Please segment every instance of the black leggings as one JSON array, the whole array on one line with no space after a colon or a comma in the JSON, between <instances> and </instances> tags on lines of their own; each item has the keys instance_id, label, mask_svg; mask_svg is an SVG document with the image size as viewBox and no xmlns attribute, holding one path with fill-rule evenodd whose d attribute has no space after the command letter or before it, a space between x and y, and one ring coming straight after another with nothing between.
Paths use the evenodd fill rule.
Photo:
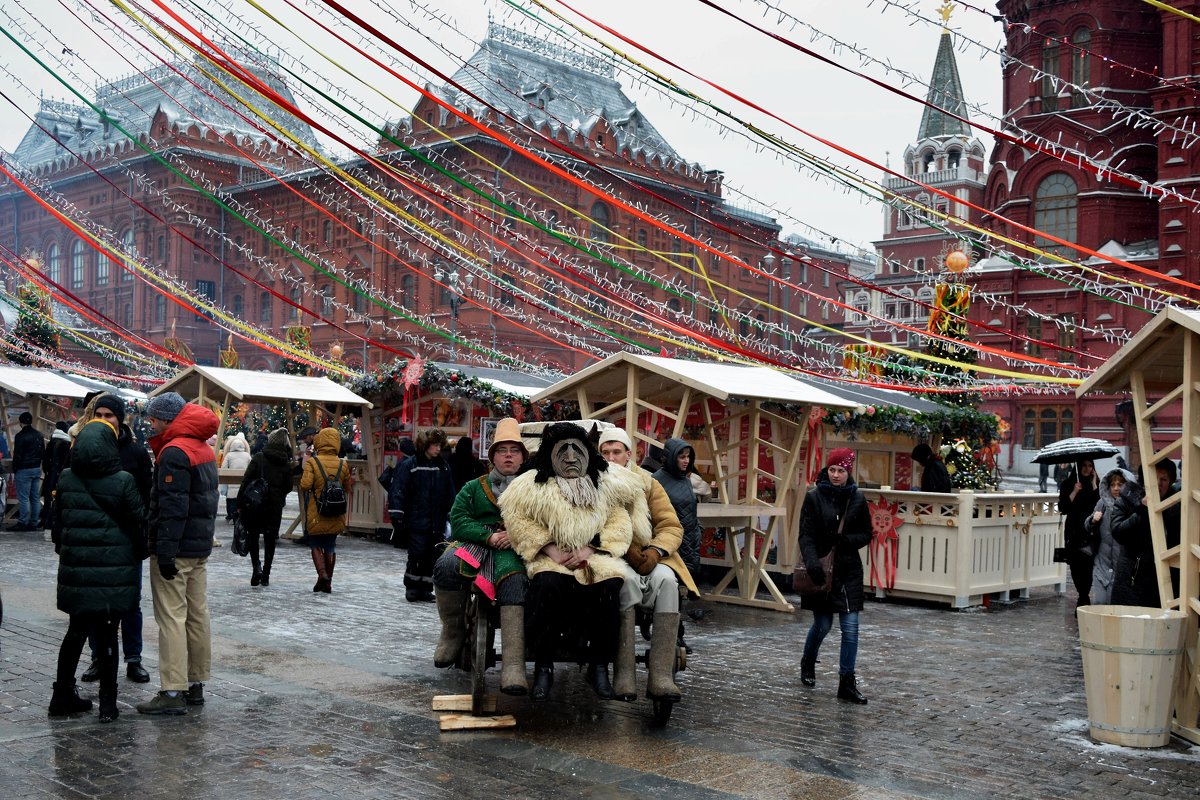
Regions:
<instances>
[{"instance_id":1,"label":"black leggings","mask_svg":"<svg viewBox=\"0 0 1200 800\"><path fill-rule=\"evenodd\" d=\"M263 533L248 531L247 540L247 545L254 572L270 572L276 548L277 529L273 531L267 531ZM259 547L259 538L263 539L263 562L260 570Z\"/></svg>"},{"instance_id":2,"label":"black leggings","mask_svg":"<svg viewBox=\"0 0 1200 800\"><path fill-rule=\"evenodd\" d=\"M97 645L96 656L99 666L100 689L102 693L115 695L117 676L117 630L122 614L117 612L78 614L70 615L68 629L61 644L58 658L56 682L64 687L73 685L84 645L90 633L94 633Z\"/></svg>"},{"instance_id":3,"label":"black leggings","mask_svg":"<svg viewBox=\"0 0 1200 800\"><path fill-rule=\"evenodd\" d=\"M581 584L572 576L554 572L542 572L531 578L525 609L526 636L536 664L551 665L560 651L560 640L566 637L577 637L586 642L587 658L590 664L612 663L616 654L620 631L619 595L623 582L619 577L589 585Z\"/></svg>"}]
</instances>

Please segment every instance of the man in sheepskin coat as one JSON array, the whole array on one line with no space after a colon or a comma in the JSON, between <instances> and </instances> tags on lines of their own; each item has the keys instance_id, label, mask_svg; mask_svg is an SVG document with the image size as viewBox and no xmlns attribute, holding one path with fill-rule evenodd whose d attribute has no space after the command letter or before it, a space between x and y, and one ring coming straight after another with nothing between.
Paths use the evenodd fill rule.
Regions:
<instances>
[{"instance_id":1,"label":"man in sheepskin coat","mask_svg":"<svg viewBox=\"0 0 1200 800\"><path fill-rule=\"evenodd\" d=\"M561 637L576 636L587 639L588 680L600 698L614 697L606 666L615 658L620 626L619 599L624 573L623 558L631 542L635 523L646 528L641 534L649 538L648 513L641 484L628 470L610 470L581 427L571 423L558 423L546 428L532 469L516 478L498 501L513 549L526 561L530 584L526 605L526 636L535 661L534 700L546 700L553 682L553 662Z\"/></svg>"}]
</instances>

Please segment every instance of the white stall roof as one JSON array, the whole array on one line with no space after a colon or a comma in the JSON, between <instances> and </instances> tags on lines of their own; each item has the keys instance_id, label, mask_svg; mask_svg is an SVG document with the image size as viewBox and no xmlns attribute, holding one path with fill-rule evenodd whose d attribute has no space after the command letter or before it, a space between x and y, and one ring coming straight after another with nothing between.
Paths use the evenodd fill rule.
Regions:
<instances>
[{"instance_id":1,"label":"white stall roof","mask_svg":"<svg viewBox=\"0 0 1200 800\"><path fill-rule=\"evenodd\" d=\"M64 371L57 372L67 379L79 384L89 391L100 391L115 395L126 400L141 401L147 398L146 393L127 387L119 386L92 378Z\"/></svg>"},{"instance_id":2,"label":"white stall roof","mask_svg":"<svg viewBox=\"0 0 1200 800\"><path fill-rule=\"evenodd\" d=\"M626 387L623 373L626 365L638 366L665 379L689 386L720 400L762 400L839 408L854 408L858 403L795 379L771 368L714 362L700 362L622 352L615 354L572 375L533 396L532 401L539 402L569 393L572 397L576 388L587 386L592 391L616 398L624 394Z\"/></svg>"},{"instance_id":3,"label":"white stall roof","mask_svg":"<svg viewBox=\"0 0 1200 800\"><path fill-rule=\"evenodd\" d=\"M81 398L88 394L89 389L50 370L3 365L0 369L0 389L21 397L58 397Z\"/></svg>"},{"instance_id":4,"label":"white stall roof","mask_svg":"<svg viewBox=\"0 0 1200 800\"><path fill-rule=\"evenodd\" d=\"M151 396L170 391L176 391L190 401L199 397L201 381L205 381L240 402L270 402L291 400L299 402L313 402L330 405L340 404L372 408L371 403L343 386L325 377L313 377L193 365L151 392Z\"/></svg>"}]
</instances>

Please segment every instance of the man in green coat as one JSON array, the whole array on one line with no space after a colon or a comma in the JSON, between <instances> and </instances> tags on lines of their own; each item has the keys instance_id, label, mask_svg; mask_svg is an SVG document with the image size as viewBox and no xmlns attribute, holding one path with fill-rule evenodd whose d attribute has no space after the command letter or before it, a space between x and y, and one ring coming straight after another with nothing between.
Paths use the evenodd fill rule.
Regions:
<instances>
[{"instance_id":1,"label":"man in green coat","mask_svg":"<svg viewBox=\"0 0 1200 800\"><path fill-rule=\"evenodd\" d=\"M433 578L442 630L435 653L435 667L449 667L457 662L465 640L464 612L470 586L473 582L491 599L499 603L501 613L502 661L501 692L523 696L528 690L525 669L524 625L524 604L528 586L525 564L512 548L496 503L529 455L521 439L519 424L513 417L498 422L488 454L492 467L487 474L468 482L457 495L450 513L450 524L454 540L435 564Z\"/></svg>"}]
</instances>

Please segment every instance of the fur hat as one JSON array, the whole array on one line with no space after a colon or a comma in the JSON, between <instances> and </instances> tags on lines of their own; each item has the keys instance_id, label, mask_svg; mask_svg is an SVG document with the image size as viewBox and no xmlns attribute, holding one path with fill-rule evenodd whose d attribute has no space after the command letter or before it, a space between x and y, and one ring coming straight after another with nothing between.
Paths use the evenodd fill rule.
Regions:
<instances>
[{"instance_id":1,"label":"fur hat","mask_svg":"<svg viewBox=\"0 0 1200 800\"><path fill-rule=\"evenodd\" d=\"M849 471L853 469L855 458L855 452L849 448L836 448L829 452L826 462L826 467L833 466L839 466Z\"/></svg>"},{"instance_id":2,"label":"fur hat","mask_svg":"<svg viewBox=\"0 0 1200 800\"><path fill-rule=\"evenodd\" d=\"M444 450L448 445L448 440L443 430L439 428L431 428L422 431L416 438L415 447L417 453L423 456L431 444L440 444Z\"/></svg>"},{"instance_id":3,"label":"fur hat","mask_svg":"<svg viewBox=\"0 0 1200 800\"><path fill-rule=\"evenodd\" d=\"M175 392L166 392L152 397L147 405L146 413L150 417L169 422L173 421L179 414L186 404L186 400L179 394Z\"/></svg>"},{"instance_id":4,"label":"fur hat","mask_svg":"<svg viewBox=\"0 0 1200 800\"><path fill-rule=\"evenodd\" d=\"M624 429L620 427L615 426L603 430L600 435L598 443L598 447L608 442L619 442L629 451L633 450L632 442Z\"/></svg>"},{"instance_id":5,"label":"fur hat","mask_svg":"<svg viewBox=\"0 0 1200 800\"><path fill-rule=\"evenodd\" d=\"M107 408L115 415L119 424L123 424L125 420L125 402L120 398L110 394L105 394L98 398L93 406L96 408Z\"/></svg>"},{"instance_id":6,"label":"fur hat","mask_svg":"<svg viewBox=\"0 0 1200 800\"><path fill-rule=\"evenodd\" d=\"M525 458L530 456L521 436L520 425L515 418L507 417L498 421L497 425L493 433L493 438L488 450L488 459L492 459L493 452L500 443L513 443L519 445Z\"/></svg>"},{"instance_id":7,"label":"fur hat","mask_svg":"<svg viewBox=\"0 0 1200 800\"><path fill-rule=\"evenodd\" d=\"M609 464L599 453L591 441L585 429L579 425L569 422L559 422L547 427L542 431L540 444L535 459L535 467L537 471L535 482L544 483L554 476L554 470L552 462L552 453L555 446L562 441L573 439L582 441L588 454L587 475L598 485L599 473L607 470Z\"/></svg>"}]
</instances>

